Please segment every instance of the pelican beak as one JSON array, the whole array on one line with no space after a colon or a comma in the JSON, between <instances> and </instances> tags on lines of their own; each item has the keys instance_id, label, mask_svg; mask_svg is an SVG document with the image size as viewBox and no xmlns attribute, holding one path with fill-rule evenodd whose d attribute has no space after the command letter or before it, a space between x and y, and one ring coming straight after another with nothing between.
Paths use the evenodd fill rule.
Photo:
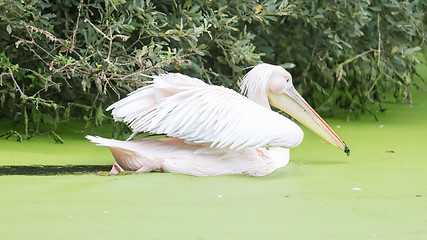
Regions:
<instances>
[{"instance_id":1,"label":"pelican beak","mask_svg":"<svg viewBox=\"0 0 427 240\"><path fill-rule=\"evenodd\" d=\"M347 146L330 127L310 106L302 97L296 90L293 86L286 90L281 94L277 94L269 92L268 95L271 104L287 113L332 145L337 147L344 151L349 156L350 150Z\"/></svg>"}]
</instances>

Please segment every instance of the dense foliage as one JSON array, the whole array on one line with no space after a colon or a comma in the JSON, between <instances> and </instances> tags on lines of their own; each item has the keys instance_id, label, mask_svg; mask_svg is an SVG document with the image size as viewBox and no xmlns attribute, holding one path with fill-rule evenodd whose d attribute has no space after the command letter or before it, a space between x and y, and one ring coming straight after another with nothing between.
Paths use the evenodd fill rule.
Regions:
<instances>
[{"instance_id":1,"label":"dense foliage","mask_svg":"<svg viewBox=\"0 0 427 240\"><path fill-rule=\"evenodd\" d=\"M0 0L0 105L0 117L25 122L27 137L38 133L38 127L42 124L50 125L53 130L60 121L66 121L72 117L83 117L90 124L99 124L110 117L103 110L110 104L134 89L143 85L146 78L140 74L154 74L165 71L177 71L200 78L208 82L238 89L238 83L249 67L262 61L284 66L293 74L296 87L317 110L331 113L336 106L357 114L372 108L371 102L380 103L390 91L397 99L411 101L408 87L414 84L412 80L418 60L414 54L422 49L425 43L423 18L427 8L425 1L371 1L367 0L347 1L342 0L296 1L268 0L264 1L234 0L140 1L109 0L101 1L66 0L62 1L37 0L27 1Z\"/></svg>"}]
</instances>

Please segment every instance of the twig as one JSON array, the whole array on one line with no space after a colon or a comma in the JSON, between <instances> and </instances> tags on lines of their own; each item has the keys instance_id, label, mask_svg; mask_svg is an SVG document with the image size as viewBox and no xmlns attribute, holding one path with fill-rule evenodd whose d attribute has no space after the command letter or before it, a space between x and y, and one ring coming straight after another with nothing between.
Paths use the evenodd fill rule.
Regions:
<instances>
[{"instance_id":1,"label":"twig","mask_svg":"<svg viewBox=\"0 0 427 240\"><path fill-rule=\"evenodd\" d=\"M377 51L374 49L370 49L362 53L356 55L352 58L348 59L342 63L338 65L337 70L337 71L336 75L338 79L337 78L338 83L341 79L344 71L343 70L343 66L348 64L361 57L373 51Z\"/></svg>"},{"instance_id":2,"label":"twig","mask_svg":"<svg viewBox=\"0 0 427 240\"><path fill-rule=\"evenodd\" d=\"M73 32L72 41L71 47L70 48L70 52L73 52L74 51L75 43L76 36L79 25L80 15L81 17L81 12L83 1L84 0L81 0L78 8L79 9L77 19L75 28Z\"/></svg>"},{"instance_id":3,"label":"twig","mask_svg":"<svg viewBox=\"0 0 427 240\"><path fill-rule=\"evenodd\" d=\"M380 66L381 52L381 37L380 20L381 17L378 12L377 16L377 20L378 36L378 49L377 51L378 55L378 59L377 63L378 67Z\"/></svg>"},{"instance_id":4,"label":"twig","mask_svg":"<svg viewBox=\"0 0 427 240\"><path fill-rule=\"evenodd\" d=\"M195 53L188 53L190 54L185 54L181 56L175 57L177 58L167 59L167 60L156 63L157 64L149 68L145 69L145 72L150 72L155 69L161 69L163 66L168 65L174 62L188 61L190 60L185 59L186 57L197 54Z\"/></svg>"},{"instance_id":5,"label":"twig","mask_svg":"<svg viewBox=\"0 0 427 240\"><path fill-rule=\"evenodd\" d=\"M30 72L39 77L45 80L45 84L48 84L46 83L51 82L51 85L50 86L54 85L55 86L58 88L59 88L59 84L52 81L51 78L47 77L45 77L41 74L31 69L19 67L18 69ZM45 90L47 90L47 88L45 85Z\"/></svg>"},{"instance_id":6,"label":"twig","mask_svg":"<svg viewBox=\"0 0 427 240\"><path fill-rule=\"evenodd\" d=\"M110 60L111 53L112 49L112 44L114 39L116 38L120 38L124 41L126 41L130 38L128 36L122 35L114 35L110 37L108 36L103 32L87 19L85 19L84 22L88 23L99 33L105 38L108 40L109 40L109 49L107 58L104 61L110 64L112 64Z\"/></svg>"},{"instance_id":7,"label":"twig","mask_svg":"<svg viewBox=\"0 0 427 240\"><path fill-rule=\"evenodd\" d=\"M120 100L120 94L116 88L111 84L109 80L106 80L106 83L104 87L104 92L106 92L106 84L110 85L109 86L115 93L118 97Z\"/></svg>"},{"instance_id":8,"label":"twig","mask_svg":"<svg viewBox=\"0 0 427 240\"><path fill-rule=\"evenodd\" d=\"M30 41L22 39L16 36L12 36L14 37L18 39L19 40L15 43L15 47L18 48L21 43L24 43L33 54L43 62L47 65L50 65L38 54L37 54L35 50L28 45L30 44L34 44L34 41ZM50 54L48 52L43 49L49 56ZM37 45L36 45L36 46L40 47Z\"/></svg>"},{"instance_id":9,"label":"twig","mask_svg":"<svg viewBox=\"0 0 427 240\"><path fill-rule=\"evenodd\" d=\"M367 91L366 95L369 101L371 101L372 103L376 102L370 97L370 92L372 91L374 87L377 83L379 79L378 77L372 85L371 88Z\"/></svg>"},{"instance_id":10,"label":"twig","mask_svg":"<svg viewBox=\"0 0 427 240\"><path fill-rule=\"evenodd\" d=\"M13 75L13 73L11 69L9 69L9 74L11 77L17 89L21 95L21 98L24 94L25 95L19 86Z\"/></svg>"},{"instance_id":11,"label":"twig","mask_svg":"<svg viewBox=\"0 0 427 240\"><path fill-rule=\"evenodd\" d=\"M99 33L105 38L107 39L111 39L105 34L98 28L92 23L87 19L85 19L84 22L88 23Z\"/></svg>"},{"instance_id":12,"label":"twig","mask_svg":"<svg viewBox=\"0 0 427 240\"><path fill-rule=\"evenodd\" d=\"M3 84L3 77L11 74L8 72L6 73L1 73L0 76L0 86L4 85Z\"/></svg>"},{"instance_id":13,"label":"twig","mask_svg":"<svg viewBox=\"0 0 427 240\"><path fill-rule=\"evenodd\" d=\"M315 41L314 48L313 46L311 57L308 64L305 72L308 73L311 63L314 57L317 46L317 41Z\"/></svg>"},{"instance_id":14,"label":"twig","mask_svg":"<svg viewBox=\"0 0 427 240\"><path fill-rule=\"evenodd\" d=\"M113 6L116 11L118 11L113 1L111 0L109 0L110 2Z\"/></svg>"},{"instance_id":15,"label":"twig","mask_svg":"<svg viewBox=\"0 0 427 240\"><path fill-rule=\"evenodd\" d=\"M61 42L60 39L56 38L54 35L47 31L33 26L24 22L25 21L21 21L20 24L24 25L28 31L28 29L30 29L34 31L39 32L43 34L52 41L55 42ZM30 36L32 37L32 34L28 32Z\"/></svg>"}]
</instances>

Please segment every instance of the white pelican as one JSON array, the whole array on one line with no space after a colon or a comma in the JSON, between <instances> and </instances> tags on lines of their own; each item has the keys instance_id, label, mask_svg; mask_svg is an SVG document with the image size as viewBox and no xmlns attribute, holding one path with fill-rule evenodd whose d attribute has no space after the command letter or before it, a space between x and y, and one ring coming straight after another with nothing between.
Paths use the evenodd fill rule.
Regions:
<instances>
[{"instance_id":1,"label":"white pelican","mask_svg":"<svg viewBox=\"0 0 427 240\"><path fill-rule=\"evenodd\" d=\"M149 132L155 134L165 134L169 138L157 139L145 139L133 141L121 141L90 136L86 138L100 146L108 146L117 162L113 164L111 174L116 174L126 170L141 172L158 171L188 174L198 176L209 176L231 174L245 174L253 176L263 176L269 174L278 168L286 166L289 161L289 149L298 146L304 137L300 127L289 119L271 110L269 103L289 114L331 144L349 154L348 147L314 110L310 107L293 86L291 74L281 67L267 64L260 64L247 73L241 85L241 94L221 86L209 85L198 79L177 73L171 73L154 76L150 85L141 88L131 93L125 98L108 107L116 121L123 121L131 127L134 133L128 140L142 132Z\"/></svg>"}]
</instances>

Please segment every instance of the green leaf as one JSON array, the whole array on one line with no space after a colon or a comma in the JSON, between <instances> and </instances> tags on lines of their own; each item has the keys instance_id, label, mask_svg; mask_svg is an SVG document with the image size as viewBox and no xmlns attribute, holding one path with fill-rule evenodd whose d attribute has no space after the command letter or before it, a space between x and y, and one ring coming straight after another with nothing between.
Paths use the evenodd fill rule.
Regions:
<instances>
[{"instance_id":1,"label":"green leaf","mask_svg":"<svg viewBox=\"0 0 427 240\"><path fill-rule=\"evenodd\" d=\"M394 46L391 51L392 54L396 53L398 51L399 47L398 46Z\"/></svg>"},{"instance_id":2,"label":"green leaf","mask_svg":"<svg viewBox=\"0 0 427 240\"><path fill-rule=\"evenodd\" d=\"M293 63L285 63L281 65L283 68L287 69L291 69L295 67L296 65Z\"/></svg>"},{"instance_id":3,"label":"green leaf","mask_svg":"<svg viewBox=\"0 0 427 240\"><path fill-rule=\"evenodd\" d=\"M9 34L13 33L12 32L12 27L9 25L7 25L6 29Z\"/></svg>"},{"instance_id":4,"label":"green leaf","mask_svg":"<svg viewBox=\"0 0 427 240\"><path fill-rule=\"evenodd\" d=\"M169 30L168 30L163 34L167 35L178 34L180 31L176 29L171 29Z\"/></svg>"},{"instance_id":5,"label":"green leaf","mask_svg":"<svg viewBox=\"0 0 427 240\"><path fill-rule=\"evenodd\" d=\"M381 11L381 7L377 6L373 6L375 7L370 7L368 8L375 12L380 12Z\"/></svg>"},{"instance_id":6,"label":"green leaf","mask_svg":"<svg viewBox=\"0 0 427 240\"><path fill-rule=\"evenodd\" d=\"M419 46L413 48L409 48L404 51L405 56L406 55L412 55L413 53L421 50L421 47L417 47Z\"/></svg>"},{"instance_id":7,"label":"green leaf","mask_svg":"<svg viewBox=\"0 0 427 240\"><path fill-rule=\"evenodd\" d=\"M187 9L191 6L192 2L192 0L187 0L184 4L183 8Z\"/></svg>"}]
</instances>

